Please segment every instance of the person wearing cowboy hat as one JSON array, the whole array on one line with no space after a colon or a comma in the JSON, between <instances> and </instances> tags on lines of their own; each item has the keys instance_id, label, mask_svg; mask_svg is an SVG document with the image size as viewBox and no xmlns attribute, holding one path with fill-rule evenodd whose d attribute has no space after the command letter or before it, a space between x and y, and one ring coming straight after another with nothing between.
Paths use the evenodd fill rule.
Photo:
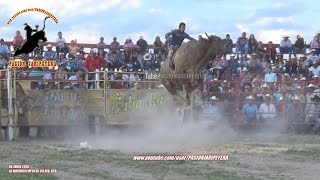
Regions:
<instances>
[{"instance_id":1,"label":"person wearing cowboy hat","mask_svg":"<svg viewBox=\"0 0 320 180\"><path fill-rule=\"evenodd\" d=\"M317 53L316 54L316 49L311 49L310 53L307 57L308 63L309 61L309 65L311 63L315 63L319 62L319 57Z\"/></svg>"},{"instance_id":2,"label":"person wearing cowboy hat","mask_svg":"<svg viewBox=\"0 0 320 180\"><path fill-rule=\"evenodd\" d=\"M204 117L212 119L214 119L212 118L218 114L220 109L219 104L218 105L219 99L215 96L211 96L208 103L205 104L203 108Z\"/></svg>"},{"instance_id":3,"label":"person wearing cowboy hat","mask_svg":"<svg viewBox=\"0 0 320 180\"><path fill-rule=\"evenodd\" d=\"M243 123L247 124L248 123L255 123L258 118L259 113L259 109L257 105L254 102L254 98L251 94L250 96L246 97L246 104L243 105L242 110L242 119Z\"/></svg>"},{"instance_id":4,"label":"person wearing cowboy hat","mask_svg":"<svg viewBox=\"0 0 320 180\"><path fill-rule=\"evenodd\" d=\"M138 42L137 40L136 44L139 48L139 52L142 56L143 55L148 52L148 44L146 40L144 40L143 36L140 36Z\"/></svg>"},{"instance_id":5,"label":"person wearing cowboy hat","mask_svg":"<svg viewBox=\"0 0 320 180\"><path fill-rule=\"evenodd\" d=\"M68 63L67 61L67 66L70 71L72 72L76 72L84 67L84 61L82 60L80 52L78 52L75 54L75 58L69 59Z\"/></svg>"},{"instance_id":6,"label":"person wearing cowboy hat","mask_svg":"<svg viewBox=\"0 0 320 180\"><path fill-rule=\"evenodd\" d=\"M306 96L307 103L310 103L311 102L311 98L315 96L313 95L317 95L313 92L318 88L313 84L309 84L307 87L307 91Z\"/></svg>"},{"instance_id":7,"label":"person wearing cowboy hat","mask_svg":"<svg viewBox=\"0 0 320 180\"><path fill-rule=\"evenodd\" d=\"M264 98L264 103L261 104L259 108L259 115L260 121L264 122L267 121L274 120L277 114L275 113L277 113L275 105L271 102L272 100L272 96L269 94L267 94Z\"/></svg>"},{"instance_id":8,"label":"person wearing cowboy hat","mask_svg":"<svg viewBox=\"0 0 320 180\"><path fill-rule=\"evenodd\" d=\"M57 53L56 52L52 50L52 46L53 48L52 44L50 44L46 47L47 49L47 50L44 54L44 59L47 60L56 60L57 58Z\"/></svg>"},{"instance_id":9,"label":"person wearing cowboy hat","mask_svg":"<svg viewBox=\"0 0 320 180\"><path fill-rule=\"evenodd\" d=\"M291 54L293 53L293 49L292 44L290 40L288 35L284 35L282 40L281 41L279 49L280 50L280 54L283 54L281 55L288 53L289 55L289 59L291 59Z\"/></svg>"}]
</instances>

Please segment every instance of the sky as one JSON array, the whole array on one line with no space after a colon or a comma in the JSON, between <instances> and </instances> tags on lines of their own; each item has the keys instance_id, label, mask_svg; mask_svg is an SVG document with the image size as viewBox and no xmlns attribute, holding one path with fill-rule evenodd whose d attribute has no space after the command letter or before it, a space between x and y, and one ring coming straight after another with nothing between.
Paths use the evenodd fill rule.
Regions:
<instances>
[{"instance_id":1,"label":"sky","mask_svg":"<svg viewBox=\"0 0 320 180\"><path fill-rule=\"evenodd\" d=\"M143 36L149 44L153 43L156 36L160 36L163 41L165 33L177 28L180 22L184 22L187 24L186 31L189 35L195 38L205 33L212 34L222 37L229 33L234 41L240 36L243 31L248 33L246 35L254 34L258 41L266 43L271 40L275 43L279 43L284 35L290 36L291 40L295 41L296 35L302 35L308 43L314 38L315 33L320 32L319 24L316 20L320 14L320 1L310 0L306 3L301 0L269 0L265 1L251 0L190 0L186 1L178 0L173 1L165 0L63 0L1 0L0 3L1 20L0 38L4 38L7 41L12 41L14 34L18 29L25 37L24 24L25 22L34 27L37 23L41 29L46 15L39 12L29 12L21 14L14 19L8 26L7 21L17 12L26 8L41 8L46 10L55 16L60 22L56 23L51 19L46 20L46 33L49 41L54 41L57 37L57 32L61 31L68 42L76 38L78 43L98 43L101 36L105 38L105 43L110 44L112 37L116 36L120 44L123 44L126 38L131 37L134 42L138 41L139 36Z\"/></svg>"}]
</instances>

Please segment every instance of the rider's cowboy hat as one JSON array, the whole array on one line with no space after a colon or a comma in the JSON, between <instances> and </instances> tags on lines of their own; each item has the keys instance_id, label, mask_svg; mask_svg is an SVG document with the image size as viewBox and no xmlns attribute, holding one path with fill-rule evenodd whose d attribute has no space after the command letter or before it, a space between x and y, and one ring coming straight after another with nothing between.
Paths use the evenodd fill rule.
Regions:
<instances>
[{"instance_id":1,"label":"rider's cowboy hat","mask_svg":"<svg viewBox=\"0 0 320 180\"><path fill-rule=\"evenodd\" d=\"M150 53L146 53L143 57L144 60L147 61L151 60L152 57Z\"/></svg>"},{"instance_id":2,"label":"rider's cowboy hat","mask_svg":"<svg viewBox=\"0 0 320 180\"><path fill-rule=\"evenodd\" d=\"M143 39L143 36L140 36L139 39Z\"/></svg>"},{"instance_id":3,"label":"rider's cowboy hat","mask_svg":"<svg viewBox=\"0 0 320 180\"><path fill-rule=\"evenodd\" d=\"M289 38L289 36L288 35L284 35L281 37L285 38Z\"/></svg>"},{"instance_id":4,"label":"rider's cowboy hat","mask_svg":"<svg viewBox=\"0 0 320 180\"><path fill-rule=\"evenodd\" d=\"M53 47L52 44L50 44L46 47L48 48L52 48Z\"/></svg>"}]
</instances>

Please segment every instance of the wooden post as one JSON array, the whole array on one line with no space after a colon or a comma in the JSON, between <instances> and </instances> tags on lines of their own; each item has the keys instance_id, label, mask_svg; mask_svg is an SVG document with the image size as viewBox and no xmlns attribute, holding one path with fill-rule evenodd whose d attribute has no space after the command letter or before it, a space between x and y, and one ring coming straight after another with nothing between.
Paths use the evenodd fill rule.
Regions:
<instances>
[{"instance_id":1,"label":"wooden post","mask_svg":"<svg viewBox=\"0 0 320 180\"><path fill-rule=\"evenodd\" d=\"M12 80L12 70L13 69L9 68L7 70L7 86L8 104L8 140L10 141L14 140L14 131L13 124L14 120L13 97Z\"/></svg>"}]
</instances>

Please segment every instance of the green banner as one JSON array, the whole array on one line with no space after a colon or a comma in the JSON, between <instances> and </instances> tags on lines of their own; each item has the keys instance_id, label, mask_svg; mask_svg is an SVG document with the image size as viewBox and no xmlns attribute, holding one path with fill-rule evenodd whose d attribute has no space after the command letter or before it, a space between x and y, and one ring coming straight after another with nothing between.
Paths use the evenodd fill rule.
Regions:
<instances>
[{"instance_id":1,"label":"green banner","mask_svg":"<svg viewBox=\"0 0 320 180\"><path fill-rule=\"evenodd\" d=\"M165 104L168 99L167 93L163 90L111 90L108 95L107 102L107 109L108 123L123 123L129 121L136 120L141 117L142 112L146 112L154 110L160 107Z\"/></svg>"}]
</instances>

